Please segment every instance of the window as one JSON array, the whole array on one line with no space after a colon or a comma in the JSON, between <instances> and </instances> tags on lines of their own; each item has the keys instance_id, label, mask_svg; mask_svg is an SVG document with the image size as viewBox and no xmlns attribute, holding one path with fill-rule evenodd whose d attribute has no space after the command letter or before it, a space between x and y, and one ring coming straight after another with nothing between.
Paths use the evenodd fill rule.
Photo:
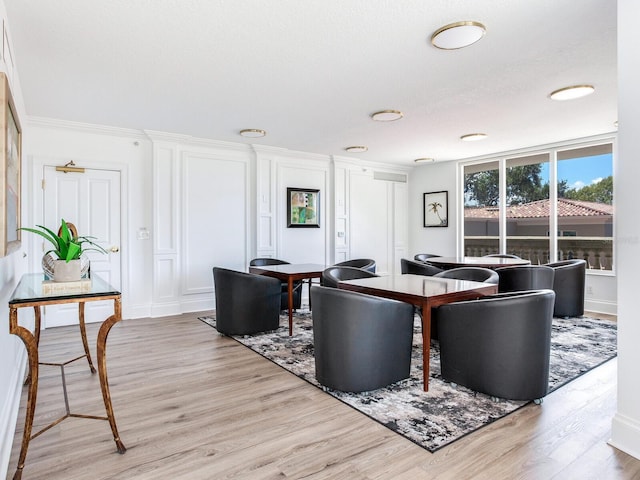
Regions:
<instances>
[{"instance_id":1,"label":"window","mask_svg":"<svg viewBox=\"0 0 640 480\"><path fill-rule=\"evenodd\" d=\"M464 189L464 225L463 238L465 255L476 256L499 252L515 254L530 260L534 264L541 264L556 260L579 258L585 259L590 270L612 270L614 265L613 244L613 143L609 142L577 147L562 147L520 156L489 159L485 162L463 165Z\"/></svg>"}]
</instances>

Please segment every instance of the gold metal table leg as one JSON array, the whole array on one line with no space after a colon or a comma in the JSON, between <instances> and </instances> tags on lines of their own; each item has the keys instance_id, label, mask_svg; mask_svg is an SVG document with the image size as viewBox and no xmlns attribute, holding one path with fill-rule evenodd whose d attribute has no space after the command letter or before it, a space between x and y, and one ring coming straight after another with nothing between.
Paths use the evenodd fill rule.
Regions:
<instances>
[{"instance_id":1,"label":"gold metal table leg","mask_svg":"<svg viewBox=\"0 0 640 480\"><path fill-rule=\"evenodd\" d=\"M96 370L93 365L89 348L87 340L85 322L85 317L84 313L85 309L85 302L80 302L78 306L79 310L79 323L81 336L84 349L89 366L92 373L96 373Z\"/></svg>"},{"instance_id":2,"label":"gold metal table leg","mask_svg":"<svg viewBox=\"0 0 640 480\"><path fill-rule=\"evenodd\" d=\"M126 448L119 437L110 395L106 366L106 343L109 332L112 327L121 320L121 300L118 298L114 300L114 314L105 320L102 324L99 330L97 340L97 356L98 370L103 398L108 419L117 448L117 451L122 454L126 452Z\"/></svg>"},{"instance_id":3,"label":"gold metal table leg","mask_svg":"<svg viewBox=\"0 0 640 480\"><path fill-rule=\"evenodd\" d=\"M28 381L28 397L25 415L25 422L21 447L17 468L13 478L15 480L20 480L22 476L31 435L37 396L39 366L38 355L38 344L40 324L40 312L39 307L34 307L36 311L36 327L37 337L32 334L28 329L18 325L17 308L10 306L10 334L16 334L23 342L27 352L29 368Z\"/></svg>"}]
</instances>

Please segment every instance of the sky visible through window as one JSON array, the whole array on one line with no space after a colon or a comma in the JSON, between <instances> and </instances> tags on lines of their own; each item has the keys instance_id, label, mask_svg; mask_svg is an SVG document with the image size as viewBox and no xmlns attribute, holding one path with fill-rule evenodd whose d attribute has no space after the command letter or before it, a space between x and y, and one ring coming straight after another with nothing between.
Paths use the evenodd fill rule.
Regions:
<instances>
[{"instance_id":1,"label":"sky visible through window","mask_svg":"<svg viewBox=\"0 0 640 480\"><path fill-rule=\"evenodd\" d=\"M597 182L602 179L612 175L612 154L603 154L594 156L558 161L558 181L567 180L567 185L569 188L578 189ZM544 163L542 167L542 178L548 178L549 163Z\"/></svg>"}]
</instances>

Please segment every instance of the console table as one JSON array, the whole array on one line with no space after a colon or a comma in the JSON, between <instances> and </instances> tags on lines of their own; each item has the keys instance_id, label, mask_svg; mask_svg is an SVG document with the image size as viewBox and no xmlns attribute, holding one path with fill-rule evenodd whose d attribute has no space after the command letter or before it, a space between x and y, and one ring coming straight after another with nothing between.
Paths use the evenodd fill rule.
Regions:
<instances>
[{"instance_id":1,"label":"console table","mask_svg":"<svg viewBox=\"0 0 640 480\"><path fill-rule=\"evenodd\" d=\"M121 320L121 293L99 277L92 275L90 286L81 288L76 291L72 288L55 288L55 293L47 294L43 293L43 274L26 274L20 280L9 301L9 334L15 334L23 341L28 355L29 370L25 384L29 385L22 444L14 480L21 479L30 440L34 438L69 417L103 420L108 420L119 453L125 453L126 448L120 439L117 428L110 395L106 367L106 342L110 329ZM47 365L56 365L61 367L66 410L66 414L32 435L32 429L38 388L39 360L38 350L41 325L41 314L40 307L49 305L77 303L79 307L79 326L85 354L60 364L47 363ZM97 337L97 365L102 394L107 416L103 417L70 413L63 366L86 356L92 374L96 371L93 365L87 341L84 314L84 302L98 301L114 300L114 314L102 322ZM33 306L35 314L35 324L33 332L18 323L18 309Z\"/></svg>"}]
</instances>

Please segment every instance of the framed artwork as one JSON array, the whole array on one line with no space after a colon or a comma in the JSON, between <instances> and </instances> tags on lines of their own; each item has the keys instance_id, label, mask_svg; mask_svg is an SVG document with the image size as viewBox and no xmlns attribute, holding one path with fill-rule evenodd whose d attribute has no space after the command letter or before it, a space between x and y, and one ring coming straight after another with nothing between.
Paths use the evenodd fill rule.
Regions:
<instances>
[{"instance_id":1,"label":"framed artwork","mask_svg":"<svg viewBox=\"0 0 640 480\"><path fill-rule=\"evenodd\" d=\"M20 247L21 237L20 231L21 185L21 128L10 90L8 80L5 74L0 72L0 199L0 257L5 256Z\"/></svg>"},{"instance_id":2,"label":"framed artwork","mask_svg":"<svg viewBox=\"0 0 640 480\"><path fill-rule=\"evenodd\" d=\"M440 191L438 192L428 192L423 194L423 217L424 227L448 227L448 191Z\"/></svg>"},{"instance_id":3,"label":"framed artwork","mask_svg":"<svg viewBox=\"0 0 640 480\"><path fill-rule=\"evenodd\" d=\"M320 191L317 189L306 189L289 187L287 190L287 227L290 228L320 228L319 219L320 214L319 207L320 207L319 200Z\"/></svg>"}]
</instances>

